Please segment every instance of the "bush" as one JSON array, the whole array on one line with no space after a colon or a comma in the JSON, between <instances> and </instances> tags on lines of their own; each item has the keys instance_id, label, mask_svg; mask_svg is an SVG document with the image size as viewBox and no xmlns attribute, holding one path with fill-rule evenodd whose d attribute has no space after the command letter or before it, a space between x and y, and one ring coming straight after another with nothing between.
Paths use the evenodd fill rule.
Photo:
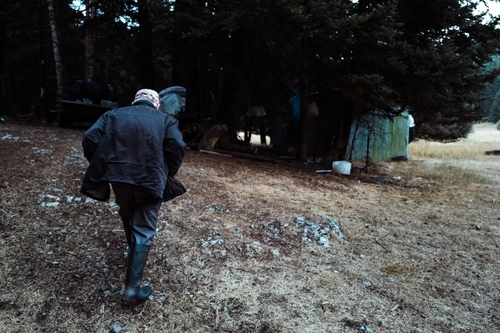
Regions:
<instances>
[{"instance_id":1,"label":"bush","mask_svg":"<svg viewBox=\"0 0 500 333\"><path fill-rule=\"evenodd\" d=\"M488 121L492 122L496 122L495 123L500 120L500 91L495 97L494 101L491 107L488 117Z\"/></svg>"},{"instance_id":2,"label":"bush","mask_svg":"<svg viewBox=\"0 0 500 333\"><path fill-rule=\"evenodd\" d=\"M472 124L464 123L459 124L457 123L452 124L434 123L423 123L418 129L418 137L420 138L437 141L446 142L450 142L458 140L467 136L470 132L472 128Z\"/></svg>"}]
</instances>

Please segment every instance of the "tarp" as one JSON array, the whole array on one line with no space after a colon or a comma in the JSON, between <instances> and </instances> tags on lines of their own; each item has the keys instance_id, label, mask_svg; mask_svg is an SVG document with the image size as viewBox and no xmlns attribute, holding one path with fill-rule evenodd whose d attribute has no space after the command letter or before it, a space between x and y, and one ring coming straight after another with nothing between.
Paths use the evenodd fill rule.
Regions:
<instances>
[{"instance_id":1,"label":"tarp","mask_svg":"<svg viewBox=\"0 0 500 333\"><path fill-rule=\"evenodd\" d=\"M301 104L300 89L301 88L297 87L295 96L293 99L292 103L293 115L294 117L297 121L300 120L301 110Z\"/></svg>"},{"instance_id":2,"label":"tarp","mask_svg":"<svg viewBox=\"0 0 500 333\"><path fill-rule=\"evenodd\" d=\"M185 110L186 100L186 88L179 86L173 86L163 90L159 93L160 101L160 105L159 110L164 112L176 116L179 112L183 112Z\"/></svg>"}]
</instances>

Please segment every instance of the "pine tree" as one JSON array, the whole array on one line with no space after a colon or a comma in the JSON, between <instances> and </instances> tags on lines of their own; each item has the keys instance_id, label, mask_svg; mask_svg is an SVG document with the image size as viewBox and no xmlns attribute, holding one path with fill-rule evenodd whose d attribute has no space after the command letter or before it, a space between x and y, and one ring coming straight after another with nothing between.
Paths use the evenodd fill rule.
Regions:
<instances>
[{"instance_id":1,"label":"pine tree","mask_svg":"<svg viewBox=\"0 0 500 333\"><path fill-rule=\"evenodd\" d=\"M490 111L488 117L488 121L491 122L495 123L499 121L500 119L500 90L495 96L492 103Z\"/></svg>"},{"instance_id":2,"label":"pine tree","mask_svg":"<svg viewBox=\"0 0 500 333\"><path fill-rule=\"evenodd\" d=\"M482 16L475 16L474 11L476 4L471 2L464 3L453 0L431 1L415 1L411 0L398 2L399 21L403 23L402 38L407 44L406 52L402 54L402 59L408 67L407 74L396 81L400 86L400 93L406 105L411 108L418 126L419 135L442 140L455 139L466 136L473 122L482 118L483 112L480 105L481 92L487 82L492 82L498 74L498 70L487 72L483 71L484 66L491 61L491 56L497 53L500 46L500 39L496 29L498 19L485 24Z\"/></svg>"},{"instance_id":3,"label":"pine tree","mask_svg":"<svg viewBox=\"0 0 500 333\"><path fill-rule=\"evenodd\" d=\"M88 28L96 32L94 68L96 74L116 83L124 96L130 96L139 86L150 85L159 90L171 84L187 86L188 90L188 110L199 112L201 116L218 119L236 128L249 106L265 104L270 117L287 109L289 100L300 84L304 102L313 95L323 97L323 112L330 112L335 120L330 124L338 134L326 160L343 156L353 118L375 111L392 117L407 107L411 109L418 126L418 134L437 139L454 139L467 134L471 123L484 115L480 103L485 84L498 77L498 70L485 71L484 67L498 51L500 42L496 29L497 20L484 25L483 18L474 16L475 3L456 0L407 0L403 1L363 0L312 1L296 0L209 0L157 1L139 2L130 0L98 2L95 20L84 22L84 15L70 7L70 0L58 0L61 46L66 75L82 75L85 67L84 32ZM45 45L42 49L49 79L55 83L54 61L48 37L42 44L33 36L49 36L48 14L37 9L37 1L31 6L19 6L14 0L2 1L0 16L5 34L4 73L16 73L16 95L33 95L35 84L29 82L26 72L39 62L38 45ZM17 32L27 30L32 32L18 39ZM41 19L41 29L31 23ZM299 156L304 159L304 148Z\"/></svg>"},{"instance_id":4,"label":"pine tree","mask_svg":"<svg viewBox=\"0 0 500 333\"><path fill-rule=\"evenodd\" d=\"M485 89L481 92L480 96L481 100L480 104L484 111L483 116L488 117L492 105L494 101L495 96L500 89L500 77L496 77L492 83L489 82L485 84ZM491 62L487 64L484 69L485 72L489 73L500 68L500 58L498 55L494 55Z\"/></svg>"}]
</instances>

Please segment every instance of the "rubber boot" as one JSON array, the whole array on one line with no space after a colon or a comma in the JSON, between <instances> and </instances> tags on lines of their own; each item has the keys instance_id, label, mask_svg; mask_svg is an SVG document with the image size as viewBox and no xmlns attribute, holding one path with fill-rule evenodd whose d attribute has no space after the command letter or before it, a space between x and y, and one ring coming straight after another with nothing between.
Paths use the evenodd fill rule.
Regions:
<instances>
[{"instance_id":1,"label":"rubber boot","mask_svg":"<svg viewBox=\"0 0 500 333\"><path fill-rule=\"evenodd\" d=\"M144 269L148 256L150 246L146 245L131 244L130 250L130 254L128 258L128 265L126 275L125 289L122 296L122 302L125 304L131 304L140 301L147 300L153 289L149 286L140 287Z\"/></svg>"}]
</instances>

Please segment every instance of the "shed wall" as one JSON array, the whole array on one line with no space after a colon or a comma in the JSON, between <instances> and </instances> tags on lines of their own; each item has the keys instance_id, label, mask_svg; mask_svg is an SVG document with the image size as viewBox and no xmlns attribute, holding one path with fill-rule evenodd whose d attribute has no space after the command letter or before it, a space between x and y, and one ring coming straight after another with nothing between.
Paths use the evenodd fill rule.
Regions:
<instances>
[{"instance_id":1,"label":"shed wall","mask_svg":"<svg viewBox=\"0 0 500 333\"><path fill-rule=\"evenodd\" d=\"M403 156L408 158L408 144L409 134L408 115L406 112L399 116L389 119L375 115L365 116L354 121L351 127L350 137L347 152L347 159L352 160L360 160L365 161L368 156L371 161L385 161L395 157Z\"/></svg>"}]
</instances>

